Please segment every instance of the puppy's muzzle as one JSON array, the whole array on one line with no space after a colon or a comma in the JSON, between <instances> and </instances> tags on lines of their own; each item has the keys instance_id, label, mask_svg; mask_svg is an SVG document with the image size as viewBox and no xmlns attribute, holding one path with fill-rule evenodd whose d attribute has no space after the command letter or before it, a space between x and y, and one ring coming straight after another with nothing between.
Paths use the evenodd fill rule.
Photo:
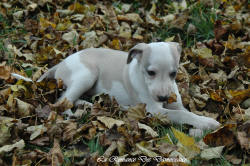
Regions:
<instances>
[{"instance_id":1,"label":"puppy's muzzle","mask_svg":"<svg viewBox=\"0 0 250 166\"><path fill-rule=\"evenodd\" d=\"M164 102L168 100L168 96L157 96L157 97L160 102Z\"/></svg>"}]
</instances>

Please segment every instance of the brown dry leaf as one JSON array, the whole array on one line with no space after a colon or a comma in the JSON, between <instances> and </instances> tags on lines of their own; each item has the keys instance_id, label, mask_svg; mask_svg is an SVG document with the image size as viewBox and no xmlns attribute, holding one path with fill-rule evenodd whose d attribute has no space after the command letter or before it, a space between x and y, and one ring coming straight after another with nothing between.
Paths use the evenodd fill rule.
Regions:
<instances>
[{"instance_id":1,"label":"brown dry leaf","mask_svg":"<svg viewBox=\"0 0 250 166\"><path fill-rule=\"evenodd\" d=\"M8 118L1 116L5 119L0 120L0 146L6 144L4 143L8 142L11 136L11 131L14 124L11 122L9 122L11 121L6 119Z\"/></svg>"},{"instance_id":2,"label":"brown dry leaf","mask_svg":"<svg viewBox=\"0 0 250 166\"><path fill-rule=\"evenodd\" d=\"M150 143L140 142L142 143L136 143L136 146L138 150L139 150L145 155L149 157L154 157L158 156L158 154L151 150Z\"/></svg>"},{"instance_id":3,"label":"brown dry leaf","mask_svg":"<svg viewBox=\"0 0 250 166\"><path fill-rule=\"evenodd\" d=\"M119 36L124 38L129 39L131 38L132 31L130 25L128 23L124 22L122 22L120 28L119 32Z\"/></svg>"},{"instance_id":4,"label":"brown dry leaf","mask_svg":"<svg viewBox=\"0 0 250 166\"><path fill-rule=\"evenodd\" d=\"M63 141L68 141L72 142L73 140L73 138L76 133L77 127L77 123L70 122L65 126L62 138Z\"/></svg>"},{"instance_id":5,"label":"brown dry leaf","mask_svg":"<svg viewBox=\"0 0 250 166\"><path fill-rule=\"evenodd\" d=\"M207 145L212 146L230 146L234 144L235 142L235 136L234 131L236 127L236 124L226 124L215 131L211 133L206 135L203 139L203 140Z\"/></svg>"},{"instance_id":6,"label":"brown dry leaf","mask_svg":"<svg viewBox=\"0 0 250 166\"><path fill-rule=\"evenodd\" d=\"M172 92L169 97L167 101L168 104L170 104L177 101L177 95L176 94Z\"/></svg>"},{"instance_id":7,"label":"brown dry leaf","mask_svg":"<svg viewBox=\"0 0 250 166\"><path fill-rule=\"evenodd\" d=\"M214 29L214 31L215 37L217 41L221 40L221 38L225 38L226 35L228 31L225 27L222 26L222 21L218 20L215 22Z\"/></svg>"},{"instance_id":8,"label":"brown dry leaf","mask_svg":"<svg viewBox=\"0 0 250 166\"><path fill-rule=\"evenodd\" d=\"M34 140L33 140L29 142L35 145L42 146L46 146L44 145L48 146L50 144L49 139L49 137L40 137L42 138L37 138Z\"/></svg>"},{"instance_id":9,"label":"brown dry leaf","mask_svg":"<svg viewBox=\"0 0 250 166\"><path fill-rule=\"evenodd\" d=\"M158 137L159 136L157 132L155 131L150 127L144 124L138 122L138 125L139 129L143 129L147 131L145 132L150 135L154 138L154 137Z\"/></svg>"},{"instance_id":10,"label":"brown dry leaf","mask_svg":"<svg viewBox=\"0 0 250 166\"><path fill-rule=\"evenodd\" d=\"M14 99L17 101L17 107L18 111L17 109L18 112L17 112L20 117L26 117L31 115L34 110L34 106L21 100L17 98Z\"/></svg>"},{"instance_id":11,"label":"brown dry leaf","mask_svg":"<svg viewBox=\"0 0 250 166\"><path fill-rule=\"evenodd\" d=\"M222 91L221 90L217 90L215 91L211 91L210 94L211 99L215 100L216 101L222 102L223 100L222 95Z\"/></svg>"},{"instance_id":12,"label":"brown dry leaf","mask_svg":"<svg viewBox=\"0 0 250 166\"><path fill-rule=\"evenodd\" d=\"M73 30L69 32L63 34L62 39L66 41L71 45L72 45L72 46L77 44L78 43L79 35L75 30Z\"/></svg>"},{"instance_id":13,"label":"brown dry leaf","mask_svg":"<svg viewBox=\"0 0 250 166\"><path fill-rule=\"evenodd\" d=\"M210 67L214 67L214 58L212 54L212 50L206 47L204 47L196 49L192 48L192 52L196 54L198 57L199 62L203 65L206 66Z\"/></svg>"},{"instance_id":14,"label":"brown dry leaf","mask_svg":"<svg viewBox=\"0 0 250 166\"><path fill-rule=\"evenodd\" d=\"M128 109L127 116L129 120L138 120L145 119L146 117L146 104L137 104L136 106L132 107L131 107Z\"/></svg>"},{"instance_id":15,"label":"brown dry leaf","mask_svg":"<svg viewBox=\"0 0 250 166\"><path fill-rule=\"evenodd\" d=\"M175 145L164 142L156 146L160 146L158 148L159 152L163 155L161 156L168 156L172 151L177 150L178 147Z\"/></svg>"},{"instance_id":16,"label":"brown dry leaf","mask_svg":"<svg viewBox=\"0 0 250 166\"><path fill-rule=\"evenodd\" d=\"M230 35L229 34L228 39L224 44L224 45L227 49L234 50L238 48L241 49L245 48L244 47L244 45L242 41L238 38L237 39L232 35Z\"/></svg>"},{"instance_id":17,"label":"brown dry leaf","mask_svg":"<svg viewBox=\"0 0 250 166\"><path fill-rule=\"evenodd\" d=\"M97 119L98 120L104 124L108 129L111 129L115 124L118 128L119 127L125 124L124 121L120 120L117 120L109 117L101 116L103 117L98 116Z\"/></svg>"},{"instance_id":18,"label":"brown dry leaf","mask_svg":"<svg viewBox=\"0 0 250 166\"><path fill-rule=\"evenodd\" d=\"M143 23L143 20L141 18L139 14L135 13L128 13L124 15L118 15L117 18L118 21L129 21L137 23Z\"/></svg>"},{"instance_id":19,"label":"brown dry leaf","mask_svg":"<svg viewBox=\"0 0 250 166\"><path fill-rule=\"evenodd\" d=\"M38 70L33 74L32 79L34 81L36 81L42 76L43 72L44 74L47 70L46 64L44 67L38 68Z\"/></svg>"},{"instance_id":20,"label":"brown dry leaf","mask_svg":"<svg viewBox=\"0 0 250 166\"><path fill-rule=\"evenodd\" d=\"M201 155L201 158L208 160L217 158L221 158L221 154L224 147L225 146L217 146L219 147L214 147L206 149L203 150L200 155Z\"/></svg>"},{"instance_id":21,"label":"brown dry leaf","mask_svg":"<svg viewBox=\"0 0 250 166\"><path fill-rule=\"evenodd\" d=\"M149 12L146 13L146 18L145 19L148 24L153 24L151 25L158 26L160 23L160 18L159 20L156 16L155 18L156 12L156 4L154 3L152 3L152 6Z\"/></svg>"},{"instance_id":22,"label":"brown dry leaf","mask_svg":"<svg viewBox=\"0 0 250 166\"><path fill-rule=\"evenodd\" d=\"M54 104L50 104L51 109L52 109L56 110L60 112L64 112L65 110L70 109L73 107L73 104L65 98L64 99L59 101Z\"/></svg>"},{"instance_id":23,"label":"brown dry leaf","mask_svg":"<svg viewBox=\"0 0 250 166\"><path fill-rule=\"evenodd\" d=\"M187 12L186 12L184 13L183 13L177 16L177 18L173 19L170 24L170 28L175 28L183 30L184 27L187 22L189 16Z\"/></svg>"},{"instance_id":24,"label":"brown dry leaf","mask_svg":"<svg viewBox=\"0 0 250 166\"><path fill-rule=\"evenodd\" d=\"M48 156L46 157L49 158L51 161L51 165L54 166L62 165L64 161L64 157L61 150L59 142L59 140L55 138L54 140L54 144L52 149L50 151Z\"/></svg>"},{"instance_id":25,"label":"brown dry leaf","mask_svg":"<svg viewBox=\"0 0 250 166\"><path fill-rule=\"evenodd\" d=\"M103 156L106 156L104 157L109 158L117 148L117 144L114 140L104 153Z\"/></svg>"},{"instance_id":26,"label":"brown dry leaf","mask_svg":"<svg viewBox=\"0 0 250 166\"><path fill-rule=\"evenodd\" d=\"M97 35L95 31L88 31L90 32L86 32L83 36L84 40L80 43L80 47L81 46L84 48L96 47L98 44L98 39Z\"/></svg>"},{"instance_id":27,"label":"brown dry leaf","mask_svg":"<svg viewBox=\"0 0 250 166\"><path fill-rule=\"evenodd\" d=\"M30 133L31 133L30 138L30 140L33 140L47 131L47 128L43 125L38 125L34 126L30 126L27 128L27 132Z\"/></svg>"},{"instance_id":28,"label":"brown dry leaf","mask_svg":"<svg viewBox=\"0 0 250 166\"><path fill-rule=\"evenodd\" d=\"M5 102L6 101L7 101L9 94L10 96L11 90L10 88L8 88L0 90L0 104Z\"/></svg>"},{"instance_id":29,"label":"brown dry leaf","mask_svg":"<svg viewBox=\"0 0 250 166\"><path fill-rule=\"evenodd\" d=\"M48 118L51 111L50 107L48 106L50 105L45 105L43 108L37 107L35 110L36 113L39 118L43 118L47 119Z\"/></svg>"},{"instance_id":30,"label":"brown dry leaf","mask_svg":"<svg viewBox=\"0 0 250 166\"><path fill-rule=\"evenodd\" d=\"M16 148L17 149L19 150L24 148L25 147L25 143L23 139L11 145L5 145L1 147L0 148L0 155L6 153L8 153Z\"/></svg>"},{"instance_id":31,"label":"brown dry leaf","mask_svg":"<svg viewBox=\"0 0 250 166\"><path fill-rule=\"evenodd\" d=\"M227 97L230 101L230 103L234 104L238 104L242 102L242 101L248 97L250 97L250 89L246 89L244 90L226 90L224 91Z\"/></svg>"},{"instance_id":32,"label":"brown dry leaf","mask_svg":"<svg viewBox=\"0 0 250 166\"><path fill-rule=\"evenodd\" d=\"M243 131L238 131L237 134L237 139L242 149L246 150L246 151L250 150L250 137L246 135L248 134L247 133Z\"/></svg>"},{"instance_id":33,"label":"brown dry leaf","mask_svg":"<svg viewBox=\"0 0 250 166\"><path fill-rule=\"evenodd\" d=\"M6 62L2 62L0 65L0 79L2 79L6 80L10 77L11 71L11 67L6 65Z\"/></svg>"}]
</instances>

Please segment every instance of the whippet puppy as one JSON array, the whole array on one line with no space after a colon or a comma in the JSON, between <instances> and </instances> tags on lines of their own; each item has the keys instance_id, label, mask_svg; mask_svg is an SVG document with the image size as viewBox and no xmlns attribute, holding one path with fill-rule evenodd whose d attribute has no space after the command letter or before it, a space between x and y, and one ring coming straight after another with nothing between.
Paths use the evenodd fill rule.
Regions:
<instances>
[{"instance_id":1,"label":"whippet puppy","mask_svg":"<svg viewBox=\"0 0 250 166\"><path fill-rule=\"evenodd\" d=\"M178 43L172 42L155 42L150 44L140 43L135 46L127 52L126 52L103 48L90 48L74 53L58 64L46 72L38 81L38 82L47 77L58 79L62 79L67 88L59 100L66 98L73 103L75 102L85 93L92 95L100 93L107 93L111 96L115 97L119 104L124 105L134 105L138 103L145 103L147 111L153 114L161 114L166 115L172 122L182 124L189 124L200 129L213 129L219 126L221 124L212 118L197 115L184 108L175 79L178 69L181 51L181 48ZM171 93L175 93L177 97L177 101L167 105L165 109L162 104L166 102Z\"/></svg>"}]
</instances>

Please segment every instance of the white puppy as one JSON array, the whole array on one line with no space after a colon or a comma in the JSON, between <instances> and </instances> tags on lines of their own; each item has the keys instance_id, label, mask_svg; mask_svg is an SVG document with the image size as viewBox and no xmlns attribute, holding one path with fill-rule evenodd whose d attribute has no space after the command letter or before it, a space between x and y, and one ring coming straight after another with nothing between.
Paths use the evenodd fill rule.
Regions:
<instances>
[{"instance_id":1,"label":"white puppy","mask_svg":"<svg viewBox=\"0 0 250 166\"><path fill-rule=\"evenodd\" d=\"M38 81L42 80L46 77L50 77L58 79L62 79L67 88L61 97L61 100L65 98L72 102L76 102L82 94L87 93L92 95L103 92L115 97L120 105L134 105L138 103L147 103L147 111L153 114L166 114L171 121L176 123L183 124L183 123L192 125L197 128L204 129L213 129L221 125L217 121L209 117L199 116L188 111L184 108L182 102L175 79L179 63L181 49L178 43L172 42L156 42L148 44L141 43L133 47L128 53L120 51L102 48L89 48L78 52L68 57L63 61L47 71ZM177 95L177 102L172 103L167 105L167 108L163 108L163 102L166 102L172 92Z\"/></svg>"}]
</instances>

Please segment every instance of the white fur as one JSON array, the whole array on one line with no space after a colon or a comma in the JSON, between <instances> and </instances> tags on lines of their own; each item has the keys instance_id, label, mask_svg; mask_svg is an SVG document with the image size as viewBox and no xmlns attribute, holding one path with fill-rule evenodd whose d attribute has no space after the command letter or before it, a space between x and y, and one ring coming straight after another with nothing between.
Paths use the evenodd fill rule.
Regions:
<instances>
[{"instance_id":1,"label":"white fur","mask_svg":"<svg viewBox=\"0 0 250 166\"><path fill-rule=\"evenodd\" d=\"M88 49L75 53L67 58L61 63L44 74L41 78L52 75L50 72L55 72L55 78L61 78L67 87L65 92L60 99L66 98L76 104L81 102L77 101L81 95L87 92L99 93L104 92L116 97L117 101L122 105L134 105L137 103L147 103L147 111L153 114L166 114L171 121L182 124L185 123L192 125L197 128L203 129L208 128L215 128L220 125L217 121L211 118L196 115L190 112L183 107L180 94L174 78L170 77L170 72L177 71L180 54L176 52L180 49L176 43L172 43L158 42L160 43L139 44L132 48L128 57L128 64L125 63L126 53L124 52L107 49L98 48L96 49ZM158 101L160 96L169 96L173 91L177 96L177 102L167 105L167 108L163 108L163 103ZM155 70L157 74L153 77L149 76L146 70ZM129 56L133 53L133 49L137 49L133 56ZM146 49L148 54L143 54ZM112 78L115 80L105 79L106 78ZM111 75L115 77L107 77Z\"/></svg>"}]
</instances>

